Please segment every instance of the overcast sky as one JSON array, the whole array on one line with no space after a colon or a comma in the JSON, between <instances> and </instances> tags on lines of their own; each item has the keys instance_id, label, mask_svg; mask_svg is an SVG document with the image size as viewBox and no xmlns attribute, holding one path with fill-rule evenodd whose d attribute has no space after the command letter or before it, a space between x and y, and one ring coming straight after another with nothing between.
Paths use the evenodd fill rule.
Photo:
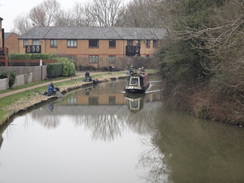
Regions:
<instances>
[{"instance_id":1,"label":"overcast sky","mask_svg":"<svg viewBox=\"0 0 244 183\"><path fill-rule=\"evenodd\" d=\"M22 14L27 15L33 7L37 6L38 5L44 1L45 0L0 0L0 17L4 19L2 23L4 28L5 32L10 32L13 30L14 26L14 20L19 16ZM61 4L61 8L65 10L65 9L69 9L72 8L76 1L77 2L86 3L90 1L91 0L56 0ZM130 1L128 0L122 0L125 2Z\"/></svg>"}]
</instances>

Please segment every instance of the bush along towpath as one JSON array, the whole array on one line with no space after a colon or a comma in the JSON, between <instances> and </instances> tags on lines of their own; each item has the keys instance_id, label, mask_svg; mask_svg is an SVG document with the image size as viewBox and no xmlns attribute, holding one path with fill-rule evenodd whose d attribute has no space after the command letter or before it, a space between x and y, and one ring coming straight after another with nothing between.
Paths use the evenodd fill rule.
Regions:
<instances>
[{"instance_id":1,"label":"bush along towpath","mask_svg":"<svg viewBox=\"0 0 244 183\"><path fill-rule=\"evenodd\" d=\"M61 96L65 95L67 93L77 89L91 85L93 85L93 82L83 82L84 77L84 73L80 72L74 77L54 79L52 81L54 83L55 87L59 87L60 91L57 95L47 96L42 94L47 91L47 86L51 81L49 80L44 81L37 83L33 83L25 85L20 88L16 88L5 90L0 92L0 126L6 123L11 121L15 116L20 115L33 109L41 106L53 100L57 100ZM91 73L92 78L97 80L99 84L101 82L106 82L117 79L121 79L126 77L126 73L121 71L122 72L114 72L110 73L106 72L97 72Z\"/></svg>"}]
</instances>

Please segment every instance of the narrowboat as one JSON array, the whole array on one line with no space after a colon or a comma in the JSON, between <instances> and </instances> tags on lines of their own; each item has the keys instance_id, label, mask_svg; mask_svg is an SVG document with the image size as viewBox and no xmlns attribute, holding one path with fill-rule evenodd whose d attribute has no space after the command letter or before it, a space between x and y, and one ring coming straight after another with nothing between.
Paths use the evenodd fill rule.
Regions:
<instances>
[{"instance_id":1,"label":"narrowboat","mask_svg":"<svg viewBox=\"0 0 244 183\"><path fill-rule=\"evenodd\" d=\"M131 72L129 76L127 78L127 82L124 89L126 93L145 93L145 92L148 88L150 84L149 80L149 76L148 73L142 72L144 73Z\"/></svg>"}]
</instances>

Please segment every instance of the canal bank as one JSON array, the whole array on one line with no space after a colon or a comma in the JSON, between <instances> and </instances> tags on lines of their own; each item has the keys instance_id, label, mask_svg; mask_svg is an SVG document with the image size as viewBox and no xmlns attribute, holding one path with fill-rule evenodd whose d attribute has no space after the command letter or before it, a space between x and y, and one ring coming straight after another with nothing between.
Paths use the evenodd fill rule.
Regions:
<instances>
[{"instance_id":1,"label":"canal bank","mask_svg":"<svg viewBox=\"0 0 244 183\"><path fill-rule=\"evenodd\" d=\"M52 101L56 100L66 94L74 90L87 87L93 85L93 82L83 82L84 77L84 73L79 73L76 77L65 79L54 81L53 82L56 86L60 88L60 94L52 96L47 96L42 94L45 92L49 83L44 83L21 89L0 94L0 99L15 100L13 96L17 95L21 95L21 93L30 92L27 96L21 98L6 106L2 109L6 114L0 118L0 126L11 121L14 117L22 114L46 104ZM125 72L115 72L111 73L103 72L95 72L91 74L92 78L97 80L99 83L113 81L111 80L123 79L127 76Z\"/></svg>"}]
</instances>

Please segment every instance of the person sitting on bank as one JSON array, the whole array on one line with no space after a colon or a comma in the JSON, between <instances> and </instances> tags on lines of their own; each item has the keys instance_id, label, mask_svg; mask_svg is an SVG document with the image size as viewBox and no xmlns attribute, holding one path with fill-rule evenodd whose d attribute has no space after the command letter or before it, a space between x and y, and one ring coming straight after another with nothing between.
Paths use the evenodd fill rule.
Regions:
<instances>
[{"instance_id":1,"label":"person sitting on bank","mask_svg":"<svg viewBox=\"0 0 244 183\"><path fill-rule=\"evenodd\" d=\"M60 88L55 88L53 82L51 82L48 86L48 93L51 95L57 94L55 93L60 90L58 89Z\"/></svg>"},{"instance_id":2,"label":"person sitting on bank","mask_svg":"<svg viewBox=\"0 0 244 183\"><path fill-rule=\"evenodd\" d=\"M85 81L91 81L90 73L87 71L86 70L85 77Z\"/></svg>"}]
</instances>

